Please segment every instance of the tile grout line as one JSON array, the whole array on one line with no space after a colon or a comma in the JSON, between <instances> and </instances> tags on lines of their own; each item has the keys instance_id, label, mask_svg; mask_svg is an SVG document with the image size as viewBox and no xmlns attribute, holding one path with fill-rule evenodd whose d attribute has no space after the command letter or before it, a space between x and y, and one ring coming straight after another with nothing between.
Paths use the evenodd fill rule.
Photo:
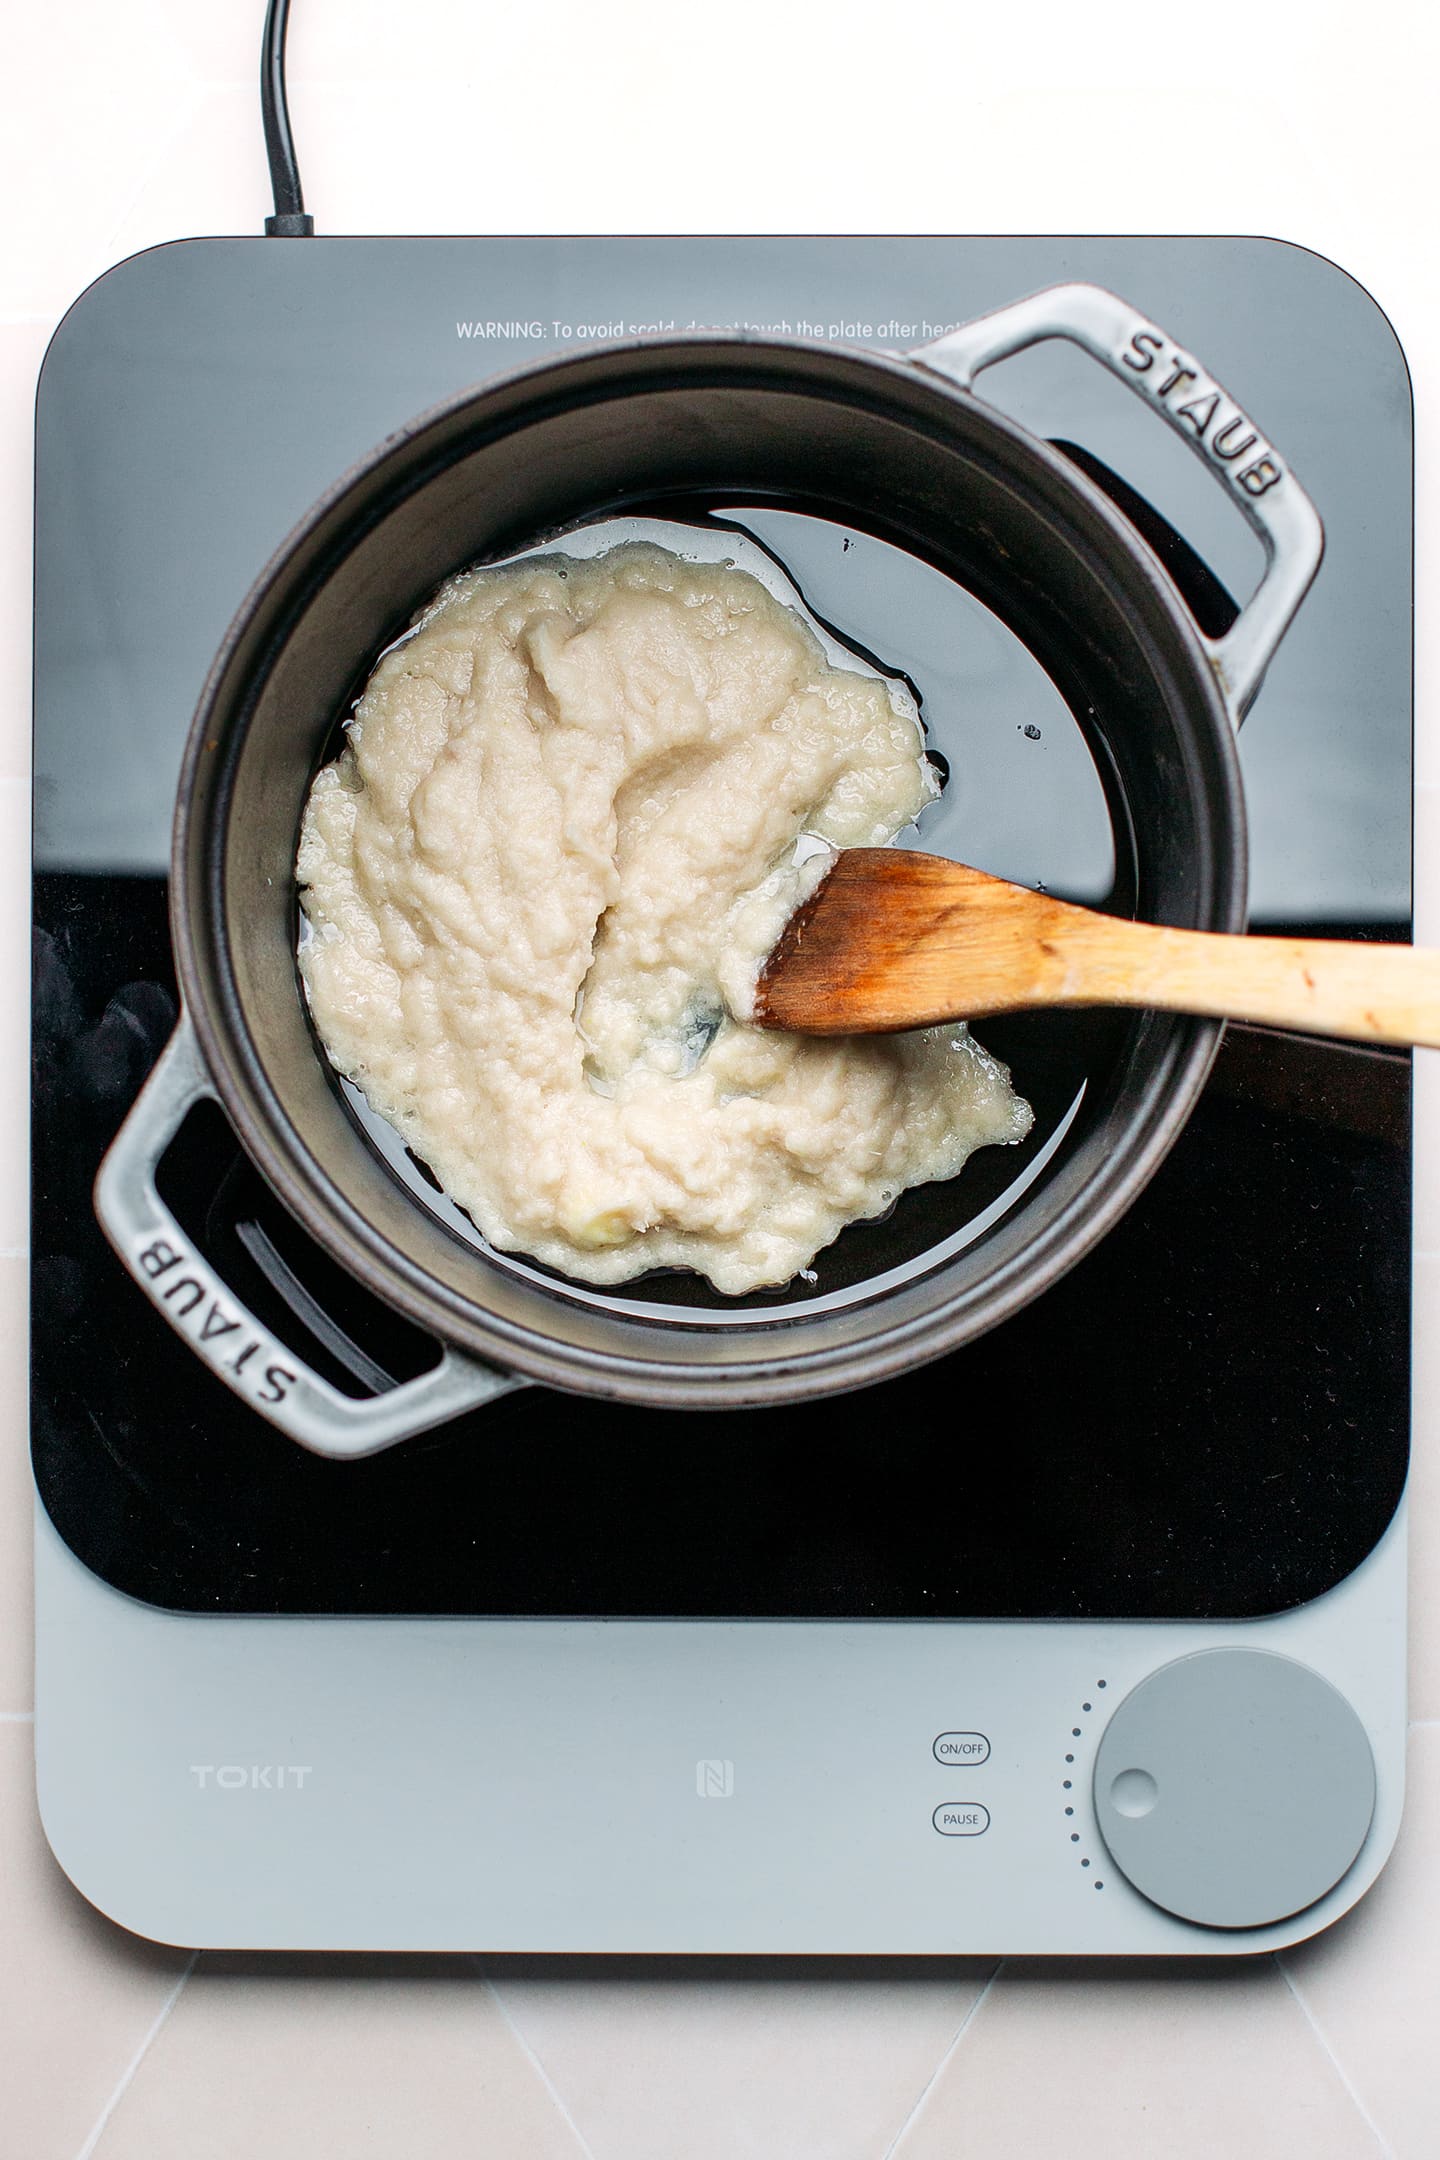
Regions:
<instances>
[{"instance_id":1,"label":"tile grout line","mask_svg":"<svg viewBox=\"0 0 1440 2160\"><path fill-rule=\"evenodd\" d=\"M904 2120L886 2148L880 2160L891 2160L904 2138L920 2116L932 2090L959 2047L968 2029L988 1997L1006 1962L1003 1957L998 1960L979 1993L967 2011L950 2043L945 2049Z\"/></svg>"},{"instance_id":2,"label":"tile grout line","mask_svg":"<svg viewBox=\"0 0 1440 2160\"><path fill-rule=\"evenodd\" d=\"M8 1711L0 1712L0 1723L34 1723L35 1713L31 1711Z\"/></svg>"},{"instance_id":3,"label":"tile grout line","mask_svg":"<svg viewBox=\"0 0 1440 2160\"><path fill-rule=\"evenodd\" d=\"M197 1949L192 1951L185 1966L150 2027L144 2036L78 2154L75 2160L90 2160L116 2109L132 2082L144 2058L166 2023L194 1969L200 1953Z\"/></svg>"},{"instance_id":4,"label":"tile grout line","mask_svg":"<svg viewBox=\"0 0 1440 2160\"><path fill-rule=\"evenodd\" d=\"M1384 2160L1398 2160L1395 2151L1380 2129L1338 2057L1300 1989L1287 1968L1279 1951L1271 1953L1275 1967L1312 2032L1320 2048L1330 2063L1364 2123L1370 2131Z\"/></svg>"},{"instance_id":5,"label":"tile grout line","mask_svg":"<svg viewBox=\"0 0 1440 2160\"><path fill-rule=\"evenodd\" d=\"M570 2110L541 2059L515 2022L480 1958L472 1955L471 1961L496 2006L509 2033L539 2078L561 2117L571 2132L586 2160L596 2160L592 2148L574 2120ZM81 2155L78 2160L87 2160L87 2156Z\"/></svg>"}]
</instances>

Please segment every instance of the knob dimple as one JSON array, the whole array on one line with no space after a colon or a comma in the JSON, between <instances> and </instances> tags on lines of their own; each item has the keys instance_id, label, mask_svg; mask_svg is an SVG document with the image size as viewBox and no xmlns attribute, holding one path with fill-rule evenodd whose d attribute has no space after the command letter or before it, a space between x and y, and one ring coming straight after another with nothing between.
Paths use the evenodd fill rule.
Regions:
<instances>
[{"instance_id":1,"label":"knob dimple","mask_svg":"<svg viewBox=\"0 0 1440 2160\"><path fill-rule=\"evenodd\" d=\"M1344 1696L1309 1667L1275 1653L1236 1648L1197 1652L1163 1667L1137 1686L1118 1706L1099 1744L1092 1791L1099 1828L1115 1865L1145 1897L1178 1917L1217 1928L1260 1927L1300 1912L1326 1894L1348 1872L1368 1833L1375 1802L1375 1763L1365 1729Z\"/></svg>"},{"instance_id":2,"label":"knob dimple","mask_svg":"<svg viewBox=\"0 0 1440 2160\"><path fill-rule=\"evenodd\" d=\"M1158 1800L1159 1792L1156 1780L1148 1771L1137 1768L1129 1768L1119 1772L1111 1782L1109 1790L1110 1803L1121 1816L1137 1819L1151 1812Z\"/></svg>"}]
</instances>

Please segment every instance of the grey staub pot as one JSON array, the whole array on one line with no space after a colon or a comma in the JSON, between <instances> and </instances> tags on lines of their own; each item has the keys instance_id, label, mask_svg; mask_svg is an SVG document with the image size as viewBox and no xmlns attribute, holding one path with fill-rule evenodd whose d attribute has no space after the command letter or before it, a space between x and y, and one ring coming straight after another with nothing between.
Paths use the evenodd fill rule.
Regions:
<instances>
[{"instance_id":1,"label":"grey staub pot","mask_svg":"<svg viewBox=\"0 0 1440 2160\"><path fill-rule=\"evenodd\" d=\"M938 565L992 608L1034 651L1082 724L1105 783L1125 873L1115 903L1172 925L1237 932L1245 917L1245 815L1233 733L1321 560L1320 520L1283 459L1197 360L1114 294L1075 284L1038 293L905 357L713 334L622 343L526 369L447 404L391 438L314 509L245 599L202 694L184 761L174 831L171 926L185 1015L100 1170L96 1207L120 1258L223 1383L304 1446L335 1457L371 1453L529 1381L643 1403L713 1409L782 1402L874 1383L966 1342L1041 1293L1103 1236L1154 1173L1197 1099L1220 1036L1217 1024L1157 1014L1038 1016L1019 1082L1057 1072L1068 1110L1028 1144L1029 1164L1000 1192L961 1178L907 1194L886 1225L848 1232L818 1261L818 1284L737 1305L656 1280L602 1295L475 1246L423 1205L359 1127L312 1033L297 975L294 854L307 785L374 659L448 573L595 520L711 498L788 505L868 530ZM1108 368L1194 449L1263 539L1269 563L1262 585L1223 638L1203 635L1155 554L1085 473L972 394L981 368L1052 336L1073 340ZM444 1347L432 1371L364 1401L333 1389L234 1298L156 1192L155 1168L188 1107L213 1095L272 1189L325 1250Z\"/></svg>"}]
</instances>

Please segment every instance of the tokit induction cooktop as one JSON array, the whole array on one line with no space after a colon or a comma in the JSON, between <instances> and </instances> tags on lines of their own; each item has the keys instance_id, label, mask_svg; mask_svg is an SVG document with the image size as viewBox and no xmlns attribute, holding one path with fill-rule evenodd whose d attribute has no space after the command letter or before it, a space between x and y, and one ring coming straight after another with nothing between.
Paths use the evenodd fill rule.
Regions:
<instances>
[{"instance_id":1,"label":"tokit induction cooktop","mask_svg":"<svg viewBox=\"0 0 1440 2160\"><path fill-rule=\"evenodd\" d=\"M902 350L1044 286L1083 278L1122 294L1212 367L1290 460L1325 521L1327 557L1242 731L1254 928L1394 941L1410 936L1411 429L1404 358L1375 302L1331 263L1264 239L307 239L180 242L120 264L75 303L46 355L37 408L33 1454L37 1492L37 1755L42 1819L61 1864L97 1906L141 1934L202 1946L671 1952L1224 1952L1275 1947L1326 1926L1370 1886L1394 1841L1403 1796L1404 1492L1409 1446L1411 1121L1409 1056L1234 1026L1180 1140L1136 1203L1077 1266L1014 1316L947 1356L871 1388L797 1405L699 1414L521 1388L363 1461L307 1453L214 1375L127 1275L95 1220L95 1173L177 1022L166 868L181 749L208 665L250 583L310 503L390 431L447 395L551 350L703 325ZM703 506L778 556L820 617L905 674L963 747L919 843L1074 898L1102 902L1116 877L1114 812L1077 716L1026 647L975 599L874 535L744 495ZM184 1235L276 1340L348 1400L379 1399L435 1366L440 1349L313 1245L206 1102L181 1123L156 1181ZM1226 628L1262 573L1259 545L1196 459L1085 355L1046 343L988 372L979 392L1064 451L1132 520L1211 635ZM1027 1090L1025 1023L978 1025Z\"/></svg>"}]
</instances>

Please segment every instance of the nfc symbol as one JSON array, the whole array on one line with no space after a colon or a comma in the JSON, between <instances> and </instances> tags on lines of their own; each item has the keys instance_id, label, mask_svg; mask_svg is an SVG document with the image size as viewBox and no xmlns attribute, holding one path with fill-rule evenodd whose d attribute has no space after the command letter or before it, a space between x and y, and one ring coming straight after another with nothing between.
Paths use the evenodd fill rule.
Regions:
<instances>
[{"instance_id":1,"label":"nfc symbol","mask_svg":"<svg viewBox=\"0 0 1440 2160\"><path fill-rule=\"evenodd\" d=\"M727 1798L733 1796L734 1780L734 1765L730 1759L699 1759L695 1767L697 1794L704 1799Z\"/></svg>"}]
</instances>

